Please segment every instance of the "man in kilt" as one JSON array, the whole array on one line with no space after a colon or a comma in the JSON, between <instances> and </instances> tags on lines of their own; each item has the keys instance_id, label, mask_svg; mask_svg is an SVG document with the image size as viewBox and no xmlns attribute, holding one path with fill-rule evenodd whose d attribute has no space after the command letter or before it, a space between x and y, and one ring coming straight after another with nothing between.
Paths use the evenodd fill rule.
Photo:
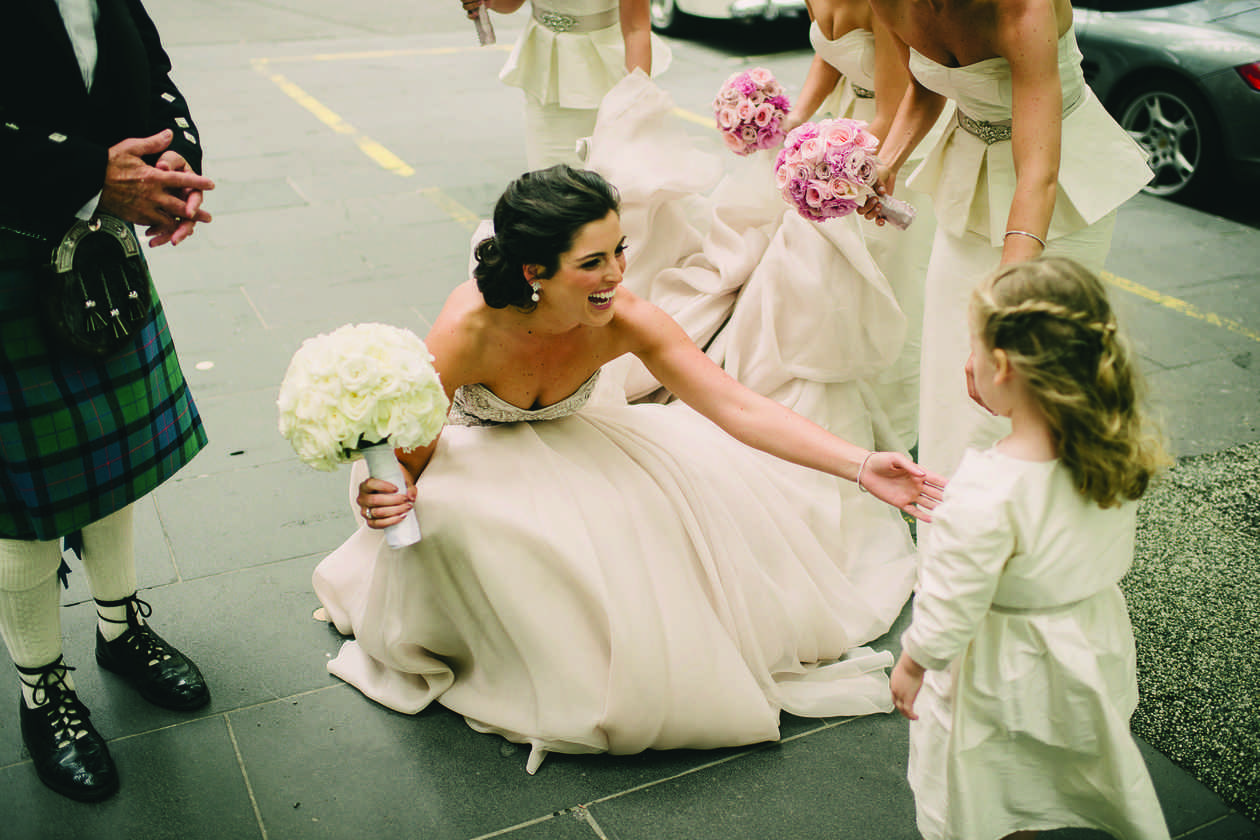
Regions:
<instances>
[{"instance_id":1,"label":"man in kilt","mask_svg":"<svg viewBox=\"0 0 1260 840\"><path fill-rule=\"evenodd\" d=\"M96 658L101 666L119 675L151 703L177 710L197 709L209 701L209 691L196 665L152 631L144 620L151 608L137 596L131 505L186 464L206 444L205 432L183 377L157 294L141 270L153 300L146 316L142 307L119 347L100 357L67 352L65 343L52 338L39 306L52 250L76 221L107 215L143 228L151 246L179 243L210 216L200 209L203 192L214 185L199 174L202 150L184 99L169 78L170 62L141 0L20 0L0 8L0 630L18 672L22 737L41 781L59 793L84 802L102 799L118 790L118 775L104 740L94 729L62 657L58 579L63 537L77 544L97 607Z\"/></svg>"}]
</instances>

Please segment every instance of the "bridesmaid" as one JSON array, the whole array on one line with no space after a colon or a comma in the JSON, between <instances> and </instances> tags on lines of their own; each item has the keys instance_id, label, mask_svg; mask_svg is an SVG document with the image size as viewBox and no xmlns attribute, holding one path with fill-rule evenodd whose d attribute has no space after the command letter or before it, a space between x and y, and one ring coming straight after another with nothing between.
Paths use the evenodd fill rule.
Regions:
<instances>
[{"instance_id":1,"label":"bridesmaid","mask_svg":"<svg viewBox=\"0 0 1260 840\"><path fill-rule=\"evenodd\" d=\"M815 55L802 88L783 125L788 131L818 115L865 121L874 135L884 138L908 83L908 74L891 48L882 51L883 63L878 63L872 11L868 0L806 0L811 20L809 36ZM923 283L936 224L929 195L903 189L899 195L919 210L914 224L904 232L891 227L872 227L865 230L868 246L876 263L885 276L907 320L906 339L897 361L872 381L873 391L889 418L898 440L880 442L882 446L909 451L917 441L920 346L923 312ZM912 167L922 158L914 152L908 160ZM920 143L917 150L927 150L930 141Z\"/></svg>"},{"instance_id":2,"label":"bridesmaid","mask_svg":"<svg viewBox=\"0 0 1260 840\"><path fill-rule=\"evenodd\" d=\"M956 117L909 180L909 186L931 194L938 222L926 282L920 398L920 462L939 472L951 474L967 447L987 447L1010 428L969 399L970 377L961 373L968 356L966 301L974 284L999 266L1047 253L1070 257L1096 273L1103 267L1114 229L1116 208L1141 188L1151 176L1142 151L1110 117L1084 82L1069 0L871 0L877 43L887 43L912 76L879 154L883 190L893 192L899 173L949 100L957 104ZM863 212L875 218L874 201Z\"/></svg>"},{"instance_id":3,"label":"bridesmaid","mask_svg":"<svg viewBox=\"0 0 1260 840\"><path fill-rule=\"evenodd\" d=\"M650 76L666 69L672 56L666 43L651 34L648 0L529 0L530 20L499 75L504 84L521 88L525 94L525 129L528 169L535 170L559 163L580 166L576 143L592 133L599 104L605 94L624 76L638 67ZM484 9L507 15L520 9L527 0L484 0ZM483 0L459 0L471 19L482 13Z\"/></svg>"}]
</instances>

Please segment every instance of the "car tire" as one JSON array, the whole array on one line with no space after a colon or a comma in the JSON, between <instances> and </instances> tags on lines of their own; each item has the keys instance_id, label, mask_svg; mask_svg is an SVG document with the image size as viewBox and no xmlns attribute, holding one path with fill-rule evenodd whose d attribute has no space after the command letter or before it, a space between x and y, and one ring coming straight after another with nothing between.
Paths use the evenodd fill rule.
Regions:
<instances>
[{"instance_id":1,"label":"car tire","mask_svg":"<svg viewBox=\"0 0 1260 840\"><path fill-rule=\"evenodd\" d=\"M1126 96L1116 111L1120 124L1143 149L1155 175L1143 190L1149 194L1169 198L1187 198L1201 194L1219 170L1221 162L1220 136L1214 118L1202 97L1185 84L1176 80L1166 79L1146 83Z\"/></svg>"},{"instance_id":2,"label":"car tire","mask_svg":"<svg viewBox=\"0 0 1260 840\"><path fill-rule=\"evenodd\" d=\"M689 28L692 21L691 17L678 9L676 0L650 0L649 5L650 17L652 28L659 32L676 36L685 33Z\"/></svg>"}]
</instances>

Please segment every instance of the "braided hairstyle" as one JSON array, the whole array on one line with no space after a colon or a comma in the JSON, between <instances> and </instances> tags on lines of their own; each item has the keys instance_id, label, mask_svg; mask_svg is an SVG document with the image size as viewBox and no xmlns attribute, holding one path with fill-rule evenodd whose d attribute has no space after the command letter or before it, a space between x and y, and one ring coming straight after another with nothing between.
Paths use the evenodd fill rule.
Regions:
<instances>
[{"instance_id":1,"label":"braided hairstyle","mask_svg":"<svg viewBox=\"0 0 1260 840\"><path fill-rule=\"evenodd\" d=\"M473 251L476 261L473 275L487 305L494 308L513 306L528 312L536 306L531 299L533 291L522 269L526 265L542 265L541 279L552 276L558 268L560 256L571 248L580 228L621 209L616 189L597 173L559 164L546 169L525 173L510 184L496 203L493 218L495 234L479 242Z\"/></svg>"},{"instance_id":2,"label":"braided hairstyle","mask_svg":"<svg viewBox=\"0 0 1260 840\"><path fill-rule=\"evenodd\" d=\"M1150 429L1142 410L1142 382L1126 340L1120 333L1101 281L1072 259L1042 257L999 269L974 290L971 303L972 322L986 349L1004 349L1015 371L1023 378L1049 423L1060 458L1068 469L1079 492L1105 508L1140 497L1159 468L1169 462L1160 436Z\"/></svg>"}]
</instances>

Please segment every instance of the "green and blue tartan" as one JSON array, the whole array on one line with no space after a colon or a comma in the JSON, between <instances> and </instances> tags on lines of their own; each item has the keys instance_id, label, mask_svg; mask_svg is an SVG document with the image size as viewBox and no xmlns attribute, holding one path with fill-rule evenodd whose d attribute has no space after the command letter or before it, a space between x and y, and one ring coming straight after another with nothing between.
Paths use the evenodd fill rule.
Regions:
<instances>
[{"instance_id":1,"label":"green and blue tartan","mask_svg":"<svg viewBox=\"0 0 1260 840\"><path fill-rule=\"evenodd\" d=\"M104 360L62 358L49 350L37 309L37 275L30 262L8 253L0 262L0 538L49 540L61 537L120 509L147 494L185 465L208 441L183 375L156 291L152 315L131 344Z\"/></svg>"}]
</instances>

